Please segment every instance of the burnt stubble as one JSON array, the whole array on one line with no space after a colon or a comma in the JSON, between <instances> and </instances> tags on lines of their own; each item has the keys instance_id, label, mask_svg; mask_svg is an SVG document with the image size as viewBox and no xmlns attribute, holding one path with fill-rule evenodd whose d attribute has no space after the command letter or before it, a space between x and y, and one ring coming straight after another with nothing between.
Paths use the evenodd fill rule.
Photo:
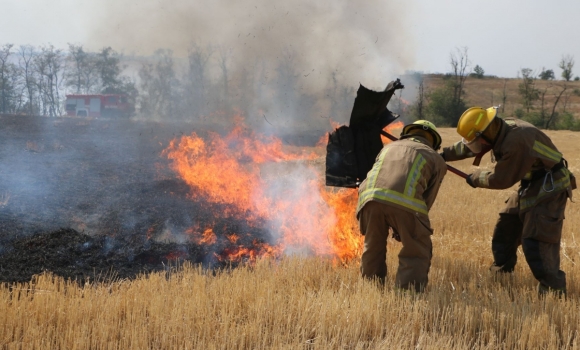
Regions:
<instances>
[{"instance_id":1,"label":"burnt stubble","mask_svg":"<svg viewBox=\"0 0 580 350\"><path fill-rule=\"evenodd\" d=\"M203 135L208 129L200 130L193 124L160 123L127 119L116 120L17 116L1 116L0 121L0 282L23 282L44 271L81 282L135 277L139 274L165 270L184 261L202 264L210 269L233 265L221 256L235 246L267 241L266 231L262 228L248 225L244 214L222 204L209 203L192 195L192 189L175 175L162 152L171 139L194 132ZM187 232L212 228L217 240L213 245L198 244ZM235 243L225 238L234 233L240 238Z\"/></svg>"}]
</instances>

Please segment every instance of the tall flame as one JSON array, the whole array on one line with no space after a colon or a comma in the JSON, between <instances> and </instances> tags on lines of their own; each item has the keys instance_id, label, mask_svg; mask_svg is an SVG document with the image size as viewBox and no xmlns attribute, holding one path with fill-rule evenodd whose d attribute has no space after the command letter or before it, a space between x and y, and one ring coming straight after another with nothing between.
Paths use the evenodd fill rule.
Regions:
<instances>
[{"instance_id":1,"label":"tall flame","mask_svg":"<svg viewBox=\"0 0 580 350\"><path fill-rule=\"evenodd\" d=\"M398 130L403 128L404 124L402 123L404 122L398 121L397 122L387 125L383 130L388 133L394 136L394 131L398 131ZM386 137L382 135L381 136L381 137L383 144L389 143L392 141Z\"/></svg>"},{"instance_id":2,"label":"tall flame","mask_svg":"<svg viewBox=\"0 0 580 350\"><path fill-rule=\"evenodd\" d=\"M345 262L360 254L362 244L354 213L357 198L356 190L327 188L322 185L322 176L316 166L319 156L314 151L287 152L279 139L256 134L245 128L238 118L237 127L225 137L211 132L205 141L195 133L171 141L164 153L172 162L172 167L191 188L191 198L225 205L234 209L214 214L223 217L243 215L243 219L248 225L267 230L271 237L270 242L251 241L251 245L242 243L249 241L239 239L239 232L229 232L225 238L229 245L220 253L216 253L218 260L252 260L261 256L277 256L283 254L310 254L333 257ZM193 241L202 244L216 244L211 228L196 228L189 229Z\"/></svg>"}]
</instances>

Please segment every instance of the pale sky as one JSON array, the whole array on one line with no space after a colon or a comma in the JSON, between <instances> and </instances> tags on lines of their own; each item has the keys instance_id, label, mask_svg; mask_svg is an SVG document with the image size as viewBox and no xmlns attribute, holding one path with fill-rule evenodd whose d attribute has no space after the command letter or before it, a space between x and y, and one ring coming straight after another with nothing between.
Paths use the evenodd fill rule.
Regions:
<instances>
[{"instance_id":1,"label":"pale sky","mask_svg":"<svg viewBox=\"0 0 580 350\"><path fill-rule=\"evenodd\" d=\"M551 69L560 77L559 62L563 55L572 55L577 63L573 72L580 77L580 0L541 1L537 0L413 0L371 1L322 0L311 3L307 0L289 0L277 3L270 0L55 0L0 0L0 45L12 43L17 46L27 44L37 46L51 44L64 49L68 43L78 43L93 51L108 45L121 52L148 54L158 47L173 49L176 53L185 52L190 43L216 43L236 50L240 48L256 51L272 48L272 56L278 58L282 47L310 53L303 63L304 73L318 69L324 64L335 67L352 62L356 75L397 74L410 70L432 73L449 72L449 54L459 47L467 47L472 66L479 65L489 74L514 78L521 68L530 68L539 72L542 68Z\"/></svg>"}]
</instances>

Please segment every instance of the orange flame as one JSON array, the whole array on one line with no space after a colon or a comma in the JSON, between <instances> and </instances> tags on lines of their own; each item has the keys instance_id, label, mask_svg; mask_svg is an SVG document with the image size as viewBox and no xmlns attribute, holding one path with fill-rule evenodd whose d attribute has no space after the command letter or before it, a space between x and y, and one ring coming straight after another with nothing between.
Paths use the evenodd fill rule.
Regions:
<instances>
[{"instance_id":1,"label":"orange flame","mask_svg":"<svg viewBox=\"0 0 580 350\"><path fill-rule=\"evenodd\" d=\"M243 218L249 226L259 227L270 232L272 245L254 240L251 244L244 245L237 233L228 233L224 237L231 245L215 257L221 261L252 261L259 257L276 256L283 254L308 254L333 257L346 262L360 254L362 243L354 213L357 199L356 190L348 189L327 189L322 183L323 175L311 163L316 164L316 153L312 151L290 152L286 150L279 139L255 134L245 128L239 123L225 138L211 132L206 141L194 133L171 141L164 153L172 162L172 167L191 188L191 198L227 205L237 211L214 213L226 217L244 214ZM198 244L215 244L215 234L210 228L201 233L193 227L188 232Z\"/></svg>"},{"instance_id":2,"label":"orange flame","mask_svg":"<svg viewBox=\"0 0 580 350\"><path fill-rule=\"evenodd\" d=\"M394 136L394 131L398 131L398 130L403 128L404 124L400 121L397 121L397 122L387 125L383 130L388 133ZM381 136L381 137L383 144L389 143L392 141L386 137L382 135Z\"/></svg>"},{"instance_id":3,"label":"orange flame","mask_svg":"<svg viewBox=\"0 0 580 350\"><path fill-rule=\"evenodd\" d=\"M208 244L210 245L215 243L217 239L215 234L211 228L209 228L205 230L201 236L198 242L198 244Z\"/></svg>"}]
</instances>

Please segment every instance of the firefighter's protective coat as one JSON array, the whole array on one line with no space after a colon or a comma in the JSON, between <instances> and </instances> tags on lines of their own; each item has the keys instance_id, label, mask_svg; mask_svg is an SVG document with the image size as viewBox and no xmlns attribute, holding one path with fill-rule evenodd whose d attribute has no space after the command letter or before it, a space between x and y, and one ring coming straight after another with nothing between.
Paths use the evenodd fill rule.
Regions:
<instances>
[{"instance_id":1,"label":"firefighter's protective coat","mask_svg":"<svg viewBox=\"0 0 580 350\"><path fill-rule=\"evenodd\" d=\"M505 119L506 124L499 133L492 152L496 162L494 170L478 169L471 176L473 183L476 187L495 189L506 189L523 180L526 187L521 189L519 199L517 193L507 202L508 206L501 212L512 213L529 211L536 204L543 200L556 196L564 191L568 191L569 196L572 196L570 181L570 173L565 166L557 167L563 157L547 135L527 122L515 119ZM451 146L443 149L444 156L446 161L455 161L475 156L460 141ZM557 169L549 175L545 174L553 168Z\"/></svg>"},{"instance_id":2,"label":"firefighter's protective coat","mask_svg":"<svg viewBox=\"0 0 580 350\"><path fill-rule=\"evenodd\" d=\"M362 182L359 188L359 197L357 209L357 215L363 206L370 201L376 201L396 207L426 217L434 202L447 169L445 161L432 148L427 145L427 141L417 136L388 144L382 149L366 179Z\"/></svg>"},{"instance_id":3,"label":"firefighter's protective coat","mask_svg":"<svg viewBox=\"0 0 580 350\"><path fill-rule=\"evenodd\" d=\"M389 234L389 228L393 229L403 244L399 257L399 264L395 280L397 287L405 289L413 289L418 292L422 291L427 284L432 255L431 230L428 213L435 200L447 168L441 156L432 149L423 137L411 137L406 139L390 143L382 149L368 175L359 188L359 198L357 210L361 232L365 237L364 249L361 259L361 272L364 277L377 278L383 283L387 274L386 259L386 241Z\"/></svg>"},{"instance_id":4,"label":"firefighter's protective coat","mask_svg":"<svg viewBox=\"0 0 580 350\"><path fill-rule=\"evenodd\" d=\"M492 236L492 250L494 257L493 271L512 272L517 262L517 249L520 243L527 262L535 278L540 282L540 290L554 290L561 293L566 291L566 274L560 270L560 246L565 207L568 198L572 198L571 174L568 169L562 155L547 135L529 123L519 120L505 119L493 147L493 154L496 164L493 170L479 169L470 175L472 183L477 187L496 189L506 189L520 181L520 188L507 199L505 208L501 211ZM447 161L459 160L475 156L460 142L442 150Z\"/></svg>"}]
</instances>

